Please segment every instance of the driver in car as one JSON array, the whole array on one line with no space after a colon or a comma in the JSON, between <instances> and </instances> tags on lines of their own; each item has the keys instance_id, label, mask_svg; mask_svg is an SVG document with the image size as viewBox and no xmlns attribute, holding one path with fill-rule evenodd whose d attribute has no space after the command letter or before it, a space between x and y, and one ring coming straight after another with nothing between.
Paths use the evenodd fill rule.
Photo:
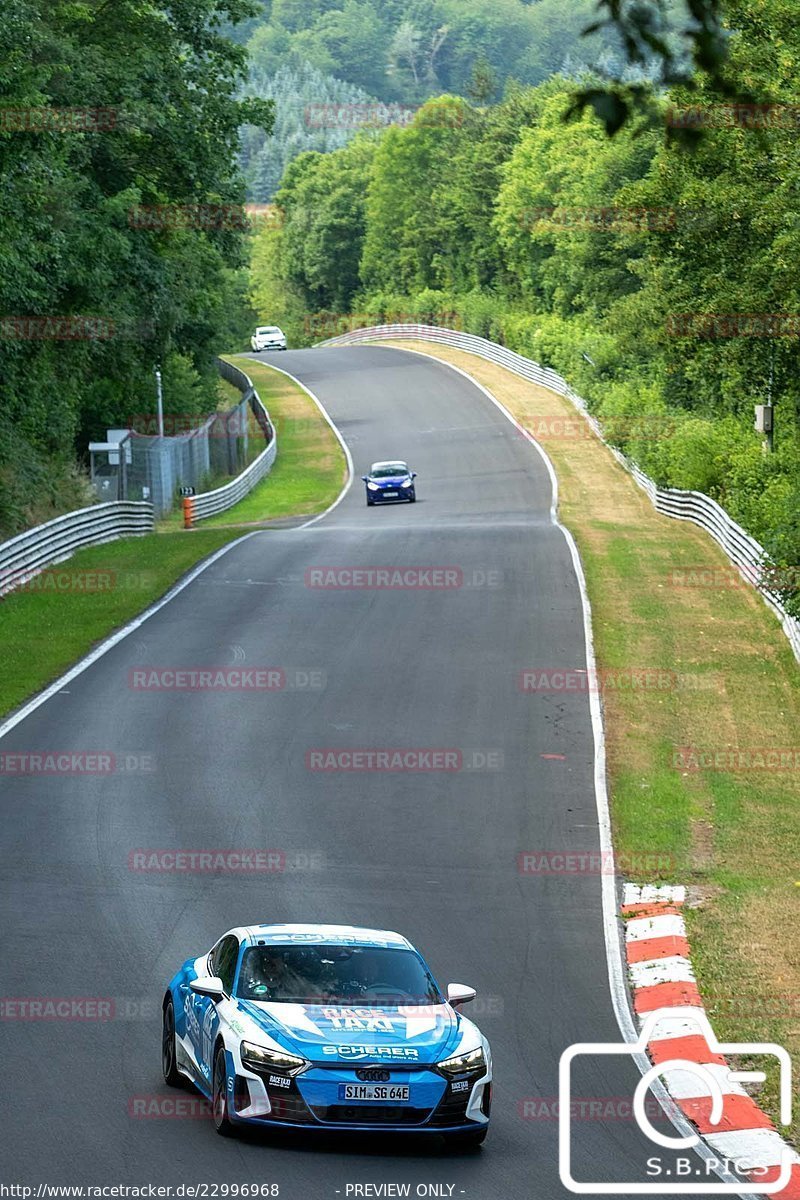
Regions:
<instances>
[{"instance_id":1,"label":"driver in car","mask_svg":"<svg viewBox=\"0 0 800 1200\"><path fill-rule=\"evenodd\" d=\"M288 964L284 955L279 950L264 950L258 955L253 954L249 956L248 966L249 972L246 984L248 994L253 998L277 1001L303 1000L308 990L308 980Z\"/></svg>"}]
</instances>

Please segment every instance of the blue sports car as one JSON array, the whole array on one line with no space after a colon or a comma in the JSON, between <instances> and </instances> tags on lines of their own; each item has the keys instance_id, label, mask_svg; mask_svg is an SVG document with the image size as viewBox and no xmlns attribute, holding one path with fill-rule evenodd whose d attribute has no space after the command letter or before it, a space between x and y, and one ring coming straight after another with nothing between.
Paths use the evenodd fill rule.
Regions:
<instances>
[{"instance_id":1,"label":"blue sports car","mask_svg":"<svg viewBox=\"0 0 800 1200\"><path fill-rule=\"evenodd\" d=\"M460 1014L459 1007L476 996L473 988L450 983L445 998L420 954L398 933L345 926L293 924L237 928L224 935L210 951L185 962L170 983L163 1000L162 1064L165 1082L176 1087L193 1083L211 1102L216 1130L227 1137L243 1124L361 1132L428 1132L464 1146L476 1146L485 1139L490 1115L492 1070L489 1044L475 1025Z\"/></svg>"},{"instance_id":2,"label":"blue sports car","mask_svg":"<svg viewBox=\"0 0 800 1200\"><path fill-rule=\"evenodd\" d=\"M375 462L371 467L369 473L362 478L366 485L366 499L368 507L380 502L406 501L415 503L416 497L415 484L416 472L411 472L406 463L399 461Z\"/></svg>"}]
</instances>

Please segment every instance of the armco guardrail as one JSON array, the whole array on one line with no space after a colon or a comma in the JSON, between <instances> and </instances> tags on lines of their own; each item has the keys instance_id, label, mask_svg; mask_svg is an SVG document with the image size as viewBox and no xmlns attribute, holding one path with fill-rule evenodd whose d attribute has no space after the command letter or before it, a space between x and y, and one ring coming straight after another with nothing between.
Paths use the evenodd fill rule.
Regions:
<instances>
[{"instance_id":1,"label":"armco guardrail","mask_svg":"<svg viewBox=\"0 0 800 1200\"><path fill-rule=\"evenodd\" d=\"M190 514L187 524L211 517L228 509L245 497L271 470L277 456L277 435L268 414L250 378L236 366L220 359L218 365L221 375L241 391L248 401L267 443L265 449L242 473L229 483L211 491L193 497L189 506Z\"/></svg>"},{"instance_id":2,"label":"armco guardrail","mask_svg":"<svg viewBox=\"0 0 800 1200\"><path fill-rule=\"evenodd\" d=\"M193 519L197 521L210 517L226 510L245 497L260 480L268 474L276 458L277 443L274 437L268 447L236 479L221 487L193 498Z\"/></svg>"},{"instance_id":3,"label":"armco guardrail","mask_svg":"<svg viewBox=\"0 0 800 1200\"><path fill-rule=\"evenodd\" d=\"M154 509L150 503L138 501L120 501L89 507L66 514L20 534L0 544L0 596L5 594L29 581L47 567L65 561L79 548L106 543L124 537L141 536L154 530Z\"/></svg>"},{"instance_id":4,"label":"armco guardrail","mask_svg":"<svg viewBox=\"0 0 800 1200\"><path fill-rule=\"evenodd\" d=\"M403 338L430 341L461 349L502 366L530 381L546 386L569 400L583 415L593 430L651 499L658 512L677 519L690 521L704 529L715 539L746 581L757 588L764 600L779 618L796 657L800 662L800 622L787 613L779 597L769 583L772 573L769 558L763 547L729 516L717 502L702 493L660 487L617 449L605 442L600 424L588 411L586 404L556 372L484 338L434 326L404 324L379 326L351 331L319 344L327 346L356 344L360 342Z\"/></svg>"}]
</instances>

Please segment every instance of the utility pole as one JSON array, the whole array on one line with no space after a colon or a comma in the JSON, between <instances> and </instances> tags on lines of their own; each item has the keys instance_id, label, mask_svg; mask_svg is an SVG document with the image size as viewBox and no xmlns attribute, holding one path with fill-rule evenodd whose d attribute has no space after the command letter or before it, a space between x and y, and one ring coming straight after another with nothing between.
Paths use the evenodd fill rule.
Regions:
<instances>
[{"instance_id":1,"label":"utility pole","mask_svg":"<svg viewBox=\"0 0 800 1200\"><path fill-rule=\"evenodd\" d=\"M157 410L158 436L163 438L164 434L163 406L162 383L162 375L159 367L155 367L155 374L157 389Z\"/></svg>"},{"instance_id":2,"label":"utility pole","mask_svg":"<svg viewBox=\"0 0 800 1200\"><path fill-rule=\"evenodd\" d=\"M770 347L770 362L767 401L766 405L755 405L755 430L765 435L764 452L770 455L774 450L774 411L773 398L774 376L774 342Z\"/></svg>"}]
</instances>

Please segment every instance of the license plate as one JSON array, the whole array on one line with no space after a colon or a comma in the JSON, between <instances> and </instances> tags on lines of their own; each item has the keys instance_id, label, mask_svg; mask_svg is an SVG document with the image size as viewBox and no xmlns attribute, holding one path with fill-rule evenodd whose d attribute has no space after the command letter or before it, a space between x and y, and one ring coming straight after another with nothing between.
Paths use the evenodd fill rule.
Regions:
<instances>
[{"instance_id":1,"label":"license plate","mask_svg":"<svg viewBox=\"0 0 800 1200\"><path fill-rule=\"evenodd\" d=\"M405 1085L379 1084L344 1084L339 1086L339 1099L347 1101L372 1101L401 1103L409 1101L409 1086Z\"/></svg>"},{"instance_id":2,"label":"license plate","mask_svg":"<svg viewBox=\"0 0 800 1200\"><path fill-rule=\"evenodd\" d=\"M394 498L398 496L398 491L384 491L384 496Z\"/></svg>"}]
</instances>

